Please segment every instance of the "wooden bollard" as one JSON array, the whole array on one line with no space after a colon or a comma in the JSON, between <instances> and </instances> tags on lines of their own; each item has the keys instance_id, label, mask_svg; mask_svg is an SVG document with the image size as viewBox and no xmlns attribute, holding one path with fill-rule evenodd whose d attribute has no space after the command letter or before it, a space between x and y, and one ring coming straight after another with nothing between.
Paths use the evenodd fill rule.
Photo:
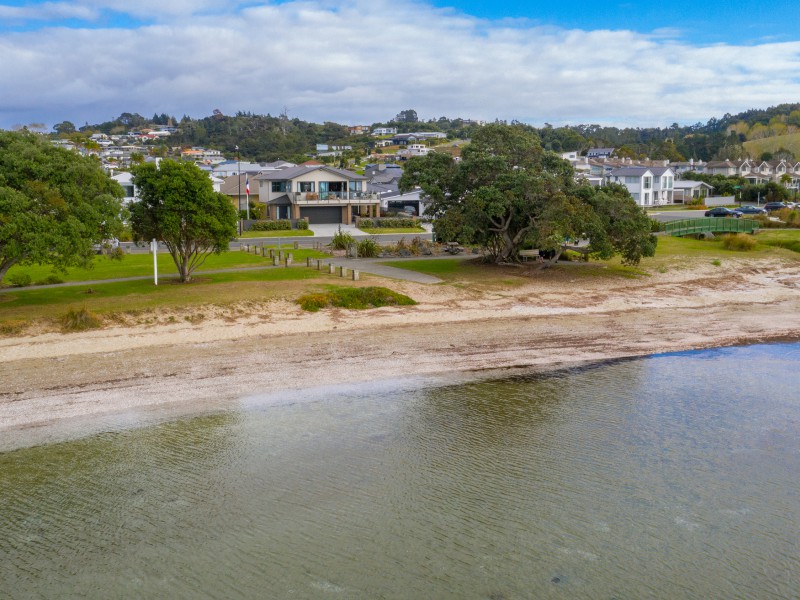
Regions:
<instances>
[{"instance_id":1,"label":"wooden bollard","mask_svg":"<svg viewBox=\"0 0 800 600\"><path fill-rule=\"evenodd\" d=\"M321 270L322 261L318 259L316 262L317 262L317 270Z\"/></svg>"},{"instance_id":2,"label":"wooden bollard","mask_svg":"<svg viewBox=\"0 0 800 600\"><path fill-rule=\"evenodd\" d=\"M340 273L340 277L345 278L347 274L347 268L343 267L341 267Z\"/></svg>"},{"instance_id":3,"label":"wooden bollard","mask_svg":"<svg viewBox=\"0 0 800 600\"><path fill-rule=\"evenodd\" d=\"M353 281L357 281L359 280L359 276L360 274L358 270L353 269L352 272L352 279Z\"/></svg>"},{"instance_id":4,"label":"wooden bollard","mask_svg":"<svg viewBox=\"0 0 800 600\"><path fill-rule=\"evenodd\" d=\"M295 241L293 244L293 248L296 250L299 249L299 242Z\"/></svg>"},{"instance_id":5,"label":"wooden bollard","mask_svg":"<svg viewBox=\"0 0 800 600\"><path fill-rule=\"evenodd\" d=\"M273 256L272 258L273 262L273 266L278 266L279 264L279 260L277 256Z\"/></svg>"},{"instance_id":6,"label":"wooden bollard","mask_svg":"<svg viewBox=\"0 0 800 600\"><path fill-rule=\"evenodd\" d=\"M262 257L266 257L266 248L262 246Z\"/></svg>"},{"instance_id":7,"label":"wooden bollard","mask_svg":"<svg viewBox=\"0 0 800 600\"><path fill-rule=\"evenodd\" d=\"M247 244L246 247L246 252L249 253L250 251L250 244Z\"/></svg>"},{"instance_id":8,"label":"wooden bollard","mask_svg":"<svg viewBox=\"0 0 800 600\"><path fill-rule=\"evenodd\" d=\"M269 251L270 258L274 258L275 256L275 250L272 248L270 248Z\"/></svg>"},{"instance_id":9,"label":"wooden bollard","mask_svg":"<svg viewBox=\"0 0 800 600\"><path fill-rule=\"evenodd\" d=\"M291 259L287 256L284 260L284 265L287 269L288 268L291 262Z\"/></svg>"},{"instance_id":10,"label":"wooden bollard","mask_svg":"<svg viewBox=\"0 0 800 600\"><path fill-rule=\"evenodd\" d=\"M331 262L329 265L329 274L334 274L335 272L335 267Z\"/></svg>"},{"instance_id":11,"label":"wooden bollard","mask_svg":"<svg viewBox=\"0 0 800 600\"><path fill-rule=\"evenodd\" d=\"M311 258L309 257L307 257L307 265L305 266L310 267L311 267Z\"/></svg>"},{"instance_id":12,"label":"wooden bollard","mask_svg":"<svg viewBox=\"0 0 800 600\"><path fill-rule=\"evenodd\" d=\"M278 255L279 260L284 260L284 252L281 250L279 250Z\"/></svg>"}]
</instances>

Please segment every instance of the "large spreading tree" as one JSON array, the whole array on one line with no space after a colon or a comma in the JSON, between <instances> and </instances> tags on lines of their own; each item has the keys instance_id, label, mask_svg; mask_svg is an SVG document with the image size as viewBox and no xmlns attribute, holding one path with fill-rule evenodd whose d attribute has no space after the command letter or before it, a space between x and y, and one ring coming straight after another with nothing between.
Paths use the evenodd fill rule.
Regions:
<instances>
[{"instance_id":1,"label":"large spreading tree","mask_svg":"<svg viewBox=\"0 0 800 600\"><path fill-rule=\"evenodd\" d=\"M120 218L120 199L123 195L123 189L106 175L97 158L82 156L72 151L55 147L41 136L26 131L16 132L0 131L0 283L12 265L50 264L60 271L72 266L89 266L94 256L93 245L118 234L122 226Z\"/></svg>"},{"instance_id":2,"label":"large spreading tree","mask_svg":"<svg viewBox=\"0 0 800 600\"><path fill-rule=\"evenodd\" d=\"M435 217L434 231L441 240L480 244L492 260L499 263L517 260L521 249L531 247L550 252L555 261L566 246L567 240L589 240L584 253L601 258L608 258L618 253L626 263L635 264L644 256L653 256L657 239L650 233L650 220L623 186L596 188L576 182L571 165L554 153L544 151L536 134L527 126L486 125L477 132L457 163L447 154L434 153L408 160L400 189L408 190L418 186L432 200L427 213Z\"/></svg>"},{"instance_id":3,"label":"large spreading tree","mask_svg":"<svg viewBox=\"0 0 800 600\"><path fill-rule=\"evenodd\" d=\"M149 163L133 168L133 183L137 187L139 200L130 206L131 224L136 240L147 240L156 239L165 243L176 265L182 283L191 281L192 274L211 253L218 254L227 250L230 239L237 234L237 214L228 197L215 191L208 175L192 163L163 160L159 164Z\"/></svg>"}]
</instances>

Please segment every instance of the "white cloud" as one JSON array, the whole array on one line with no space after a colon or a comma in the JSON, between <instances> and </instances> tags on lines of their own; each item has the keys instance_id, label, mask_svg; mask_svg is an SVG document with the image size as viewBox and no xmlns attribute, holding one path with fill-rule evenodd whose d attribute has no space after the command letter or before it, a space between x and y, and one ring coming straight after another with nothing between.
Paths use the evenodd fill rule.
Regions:
<instances>
[{"instance_id":1,"label":"white cloud","mask_svg":"<svg viewBox=\"0 0 800 600\"><path fill-rule=\"evenodd\" d=\"M0 19L10 23L30 21L48 21L64 19L94 20L99 16L99 12L92 7L66 2L45 2L40 4L21 6L8 6L0 5Z\"/></svg>"},{"instance_id":2,"label":"white cloud","mask_svg":"<svg viewBox=\"0 0 800 600\"><path fill-rule=\"evenodd\" d=\"M341 6L326 0L257 5L240 11L185 18L181 13L208 12L225 3L213 0L165 2L172 16L155 25L129 30L54 29L0 35L0 52L11 59L0 62L0 126L33 121L57 122L63 120L98 122L126 112L208 115L216 107L229 114L238 110L275 114L288 106L290 115L313 121L333 120L346 123L367 123L389 118L402 109L413 108L425 119L442 116L518 120L536 123L614 123L646 126L693 122L754 107L763 107L800 99L800 42L742 47L726 45L695 47L679 44L662 31L653 37L626 31L588 31L542 28L526 22L488 22L420 3L358 0ZM92 10L155 7L155 1L128 2L84 0L81 5Z\"/></svg>"}]
</instances>

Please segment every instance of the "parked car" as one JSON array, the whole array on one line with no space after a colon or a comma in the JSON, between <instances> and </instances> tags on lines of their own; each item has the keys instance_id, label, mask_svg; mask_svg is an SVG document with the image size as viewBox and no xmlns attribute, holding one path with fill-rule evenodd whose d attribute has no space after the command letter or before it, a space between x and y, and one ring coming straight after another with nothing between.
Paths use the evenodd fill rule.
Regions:
<instances>
[{"instance_id":1,"label":"parked car","mask_svg":"<svg viewBox=\"0 0 800 600\"><path fill-rule=\"evenodd\" d=\"M744 206L740 206L737 210L743 214L750 215L756 215L765 214L768 212L764 208L748 205Z\"/></svg>"},{"instance_id":2,"label":"parked car","mask_svg":"<svg viewBox=\"0 0 800 600\"><path fill-rule=\"evenodd\" d=\"M768 212L771 212L781 210L785 208L789 208L789 206L782 202L769 202L764 205L764 209Z\"/></svg>"},{"instance_id":3,"label":"parked car","mask_svg":"<svg viewBox=\"0 0 800 600\"><path fill-rule=\"evenodd\" d=\"M731 209L724 207L715 207L705 212L704 215L706 217L723 217L738 218L742 216L742 214L739 210Z\"/></svg>"}]
</instances>

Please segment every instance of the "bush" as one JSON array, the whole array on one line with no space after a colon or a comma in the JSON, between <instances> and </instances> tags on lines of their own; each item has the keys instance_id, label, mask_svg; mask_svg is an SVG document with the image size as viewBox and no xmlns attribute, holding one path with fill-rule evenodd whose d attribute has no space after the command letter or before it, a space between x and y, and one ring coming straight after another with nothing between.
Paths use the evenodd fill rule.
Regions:
<instances>
[{"instance_id":1,"label":"bush","mask_svg":"<svg viewBox=\"0 0 800 600\"><path fill-rule=\"evenodd\" d=\"M303 219L297 221L297 229L300 230L308 230L309 228L309 224L307 220Z\"/></svg>"},{"instance_id":2,"label":"bush","mask_svg":"<svg viewBox=\"0 0 800 600\"><path fill-rule=\"evenodd\" d=\"M118 246L112 248L108 253L108 258L111 260L117 260L121 261L124 257L126 253L122 247Z\"/></svg>"},{"instance_id":3,"label":"bush","mask_svg":"<svg viewBox=\"0 0 800 600\"><path fill-rule=\"evenodd\" d=\"M300 297L296 302L305 310L313 312L330 306L351 309L366 309L386 306L415 305L416 303L413 299L383 287L368 287L360 288L340 287L325 293L310 294Z\"/></svg>"},{"instance_id":4,"label":"bush","mask_svg":"<svg viewBox=\"0 0 800 600\"><path fill-rule=\"evenodd\" d=\"M373 258L378 256L381 252L381 247L374 239L370 238L369 239L365 239L358 242L357 249L358 256L364 258Z\"/></svg>"},{"instance_id":5,"label":"bush","mask_svg":"<svg viewBox=\"0 0 800 600\"><path fill-rule=\"evenodd\" d=\"M93 328L97 328L101 326L101 320L95 315L84 307L78 310L70 309L62 319L62 326L65 331L80 331Z\"/></svg>"},{"instance_id":6,"label":"bush","mask_svg":"<svg viewBox=\"0 0 800 600\"><path fill-rule=\"evenodd\" d=\"M267 231L288 230L292 229L291 221L287 219L281 219L279 220L271 220L257 221L251 225L250 230L259 231Z\"/></svg>"},{"instance_id":7,"label":"bush","mask_svg":"<svg viewBox=\"0 0 800 600\"><path fill-rule=\"evenodd\" d=\"M660 232L664 230L664 226L661 222L654 219L651 219L651 232L654 233Z\"/></svg>"},{"instance_id":8,"label":"bush","mask_svg":"<svg viewBox=\"0 0 800 600\"><path fill-rule=\"evenodd\" d=\"M55 274L52 274L41 280L36 281L34 285L51 285L63 283L63 280Z\"/></svg>"},{"instance_id":9,"label":"bush","mask_svg":"<svg viewBox=\"0 0 800 600\"><path fill-rule=\"evenodd\" d=\"M355 243L353 236L347 232L343 232L340 226L339 228L333 237L330 245L333 249L342 250L346 250L348 246Z\"/></svg>"},{"instance_id":10,"label":"bush","mask_svg":"<svg viewBox=\"0 0 800 600\"><path fill-rule=\"evenodd\" d=\"M759 222L759 228L766 229L773 229L784 228L788 225L781 221L775 221L771 220L768 216L764 215L755 215L755 220Z\"/></svg>"},{"instance_id":11,"label":"bush","mask_svg":"<svg viewBox=\"0 0 800 600\"><path fill-rule=\"evenodd\" d=\"M367 219L360 219L359 223L359 227L366 228L413 228L418 226L418 225L413 218L403 217L383 217L385 218Z\"/></svg>"},{"instance_id":12,"label":"bush","mask_svg":"<svg viewBox=\"0 0 800 600\"><path fill-rule=\"evenodd\" d=\"M755 248L756 242L754 238L747 234L738 234L724 235L722 243L723 247L728 250L743 251L749 251Z\"/></svg>"},{"instance_id":13,"label":"bush","mask_svg":"<svg viewBox=\"0 0 800 600\"><path fill-rule=\"evenodd\" d=\"M7 276L7 281L11 286L18 287L23 287L30 286L32 282L32 278L29 274L25 272L17 271Z\"/></svg>"}]
</instances>

